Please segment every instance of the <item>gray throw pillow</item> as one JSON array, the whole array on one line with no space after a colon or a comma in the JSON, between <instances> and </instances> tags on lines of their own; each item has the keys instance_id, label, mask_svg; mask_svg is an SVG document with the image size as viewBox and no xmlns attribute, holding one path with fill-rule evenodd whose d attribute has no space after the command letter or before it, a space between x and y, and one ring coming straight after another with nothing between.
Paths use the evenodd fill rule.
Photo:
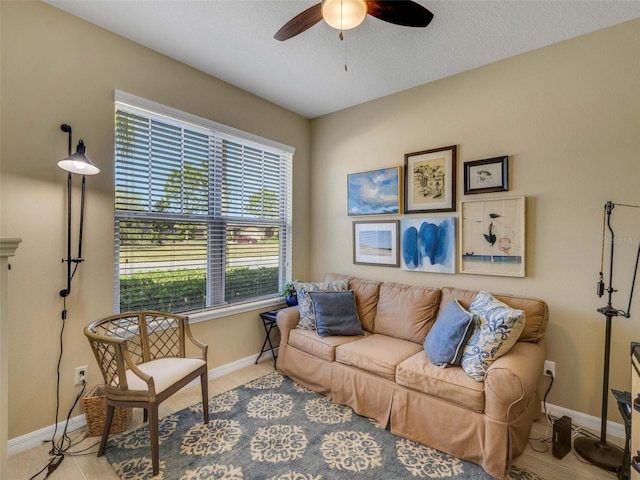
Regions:
<instances>
[{"instance_id":1,"label":"gray throw pillow","mask_svg":"<svg viewBox=\"0 0 640 480\"><path fill-rule=\"evenodd\" d=\"M354 291L347 291L345 292L309 292L313 309L315 313L316 330L319 336L343 335L341 336L362 335L363 333L357 312Z\"/></svg>"},{"instance_id":2,"label":"gray throw pillow","mask_svg":"<svg viewBox=\"0 0 640 480\"><path fill-rule=\"evenodd\" d=\"M460 365L464 348L473 331L474 325L474 316L463 308L456 299L447 305L437 319L424 341L424 348L430 361L435 365L445 367L449 366Z\"/></svg>"}]
</instances>

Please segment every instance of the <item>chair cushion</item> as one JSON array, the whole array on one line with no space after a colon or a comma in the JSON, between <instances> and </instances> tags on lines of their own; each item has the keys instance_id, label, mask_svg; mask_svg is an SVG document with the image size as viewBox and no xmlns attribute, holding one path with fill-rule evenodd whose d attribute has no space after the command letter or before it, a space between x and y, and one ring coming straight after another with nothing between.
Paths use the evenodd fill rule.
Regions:
<instances>
[{"instance_id":1,"label":"chair cushion","mask_svg":"<svg viewBox=\"0 0 640 480\"><path fill-rule=\"evenodd\" d=\"M142 372L153 377L156 394L159 394L199 368L207 363L204 360L195 358L172 358L162 358L139 364L137 366ZM128 369L126 373L129 390L133 390L148 391L147 383Z\"/></svg>"},{"instance_id":2,"label":"chair cushion","mask_svg":"<svg viewBox=\"0 0 640 480\"><path fill-rule=\"evenodd\" d=\"M315 313L316 323L316 330L318 334L323 337L334 335L348 336L355 335L362 335L363 333L356 307L354 291L348 291L346 292L309 292L312 302L312 309Z\"/></svg>"}]
</instances>

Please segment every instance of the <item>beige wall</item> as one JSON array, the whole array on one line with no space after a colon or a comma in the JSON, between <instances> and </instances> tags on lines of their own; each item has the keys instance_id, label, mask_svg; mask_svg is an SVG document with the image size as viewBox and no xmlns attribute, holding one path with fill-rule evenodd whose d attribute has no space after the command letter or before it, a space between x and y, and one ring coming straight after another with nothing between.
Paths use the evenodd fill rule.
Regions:
<instances>
[{"instance_id":1,"label":"beige wall","mask_svg":"<svg viewBox=\"0 0 640 480\"><path fill-rule=\"evenodd\" d=\"M91 321L113 311L113 187L114 89L118 89L295 147L294 168L294 276L302 278L308 276L308 238L310 121L232 86L69 15L41 2L1 2L1 89L1 235L23 238L18 255L11 260L9 321L9 438L14 438L53 424L55 413L55 383L63 302L57 293L65 286L66 270L60 259L66 254L66 174L55 165L67 153L67 136L58 129L63 122L73 126L74 144L81 138L87 143L89 156L102 170L98 176L88 178L87 214L83 255L86 259L78 271L67 306L69 312L63 336L64 352L61 368L61 398L60 421L65 417L78 390L72 382L75 367L89 364L89 384L100 383L100 377L82 328ZM209 367L214 368L259 352L264 333L256 311L194 325L194 333L209 345Z\"/></svg>"},{"instance_id":2,"label":"beige wall","mask_svg":"<svg viewBox=\"0 0 640 480\"><path fill-rule=\"evenodd\" d=\"M55 401L55 372L63 304L57 292L64 287L65 269L59 260L65 255L65 174L54 165L66 152L66 137L58 128L62 122L73 125L75 142L82 137L102 173L88 179L85 261L74 281L65 331L62 367L62 416L78 391L70 384L75 366L90 364L90 383L99 382L97 369L81 330L90 321L112 311L113 241L113 90L118 89L297 147L294 162L294 277L317 280L327 271L423 285L446 285L538 296L550 302L551 320L547 336L548 358L557 362L558 379L548 399L551 403L599 417L604 321L596 309L606 303L594 294L599 267L602 209L605 200L639 205L638 181L640 177L640 64L640 20L527 54L314 120L309 121L231 86L41 3L2 1L1 8L1 128L0 235L24 238L10 271L9 439L53 424ZM468 275L439 275L352 265L351 242L352 217L346 215L346 173L403 164L404 153L453 144L458 145L458 192L462 192L462 162L506 154L511 156L511 195L527 196L527 275L524 279ZM194 325L194 332L210 345L210 368L252 355L259 349L263 334L254 312ZM636 298L634 319L614 319L611 387L629 389L628 343L640 339L640 303ZM613 215L617 236L625 241L618 249L616 306L627 297L631 259L640 234L640 218L616 208ZM610 406L610 419L621 422L614 404Z\"/></svg>"},{"instance_id":3,"label":"beige wall","mask_svg":"<svg viewBox=\"0 0 640 480\"><path fill-rule=\"evenodd\" d=\"M599 417L605 320L596 310L607 302L594 294L600 263L603 206L606 201L640 205L640 43L640 20L635 21L536 51L329 115L312 121L312 276L317 279L330 270L368 278L434 286L445 285L542 297L550 304L551 318L547 335L548 359L556 362L557 380L548 398L550 403ZM454 275L407 272L397 268L352 265L352 249L352 221L373 217L347 217L346 174L403 164L405 153L457 144L458 148L458 200L526 196L526 278L515 278L458 274ZM510 155L510 192L502 194L463 196L463 161ZM617 236L626 241L617 249L616 306L625 309L635 252L640 238L640 211L628 212L617 206L613 219ZM629 390L629 341L640 341L640 293L632 307L633 319L616 318L613 325L610 387ZM610 400L609 419L622 423L614 401ZM542 393L549 383L544 378L540 386Z\"/></svg>"}]
</instances>

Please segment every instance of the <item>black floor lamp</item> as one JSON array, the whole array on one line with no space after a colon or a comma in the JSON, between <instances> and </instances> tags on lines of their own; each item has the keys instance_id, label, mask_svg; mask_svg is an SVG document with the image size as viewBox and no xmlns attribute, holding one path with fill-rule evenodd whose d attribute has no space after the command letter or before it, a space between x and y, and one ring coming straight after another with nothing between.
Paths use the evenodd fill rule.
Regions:
<instances>
[{"instance_id":1,"label":"black floor lamp","mask_svg":"<svg viewBox=\"0 0 640 480\"><path fill-rule=\"evenodd\" d=\"M606 433L609 387L609 374L611 331L611 325L613 317L621 316L629 318L634 289L640 257L640 242L638 246L638 250L631 285L628 306L626 311L614 308L612 304L613 293L617 291L613 287L613 275L615 236L611 224L611 215L615 205L609 201L604 205L603 232L603 246L599 280L597 284L597 293L601 298L606 291L608 295L608 301L606 306L597 310L606 317L606 328L604 358L604 368L602 398L601 429L600 439L585 437L577 438L574 442L574 448L584 459L597 466L604 469L614 471L622 469L624 452L619 448L607 442ZM603 274L605 235L605 223L611 235L609 257L609 283L606 289ZM617 204L621 207L640 208L640 206L633 205Z\"/></svg>"},{"instance_id":2,"label":"black floor lamp","mask_svg":"<svg viewBox=\"0 0 640 480\"><path fill-rule=\"evenodd\" d=\"M59 129L68 134L68 156L57 163L59 167L68 172L67 187L67 257L61 261L67 262L67 283L66 288L60 291L60 296L64 298L70 294L71 290L71 281L78 266L83 260L82 255L82 243L85 199L86 183L85 176L98 174L100 171L86 155L86 147L82 139L79 141L76 152L72 154L72 129L70 125L66 124L62 124ZM72 174L78 174L82 175L82 179L78 242L78 255L73 259L72 254ZM72 272L72 264L76 265Z\"/></svg>"}]
</instances>

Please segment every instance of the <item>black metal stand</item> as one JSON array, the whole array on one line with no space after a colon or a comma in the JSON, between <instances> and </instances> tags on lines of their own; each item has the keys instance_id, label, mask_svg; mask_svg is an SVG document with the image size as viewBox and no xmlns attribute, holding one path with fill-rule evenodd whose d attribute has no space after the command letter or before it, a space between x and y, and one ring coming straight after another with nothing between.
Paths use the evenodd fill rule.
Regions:
<instances>
[{"instance_id":1,"label":"black metal stand","mask_svg":"<svg viewBox=\"0 0 640 480\"><path fill-rule=\"evenodd\" d=\"M607 225L611 234L609 274L608 301L607 306L597 310L606 317L606 327L602 397L601 428L600 440L586 437L577 438L574 442L574 447L578 454L591 463L603 469L616 472L622 468L624 453L620 448L607 442L606 437L606 430L608 407L611 328L612 318L617 316L621 313L612 306L612 294L616 291L612 288L613 272L614 244L614 233L610 223L610 216L615 204L611 202L606 202L605 210L607 217ZM598 292L601 296L604 291L602 279L598 286Z\"/></svg>"},{"instance_id":2,"label":"black metal stand","mask_svg":"<svg viewBox=\"0 0 640 480\"><path fill-rule=\"evenodd\" d=\"M275 352L275 348L278 347L272 344L271 337L271 332L274 327L277 328L276 318L278 310L279 309L271 311L261 313L260 315L265 331L265 339L262 345L260 354L257 358L254 363L257 364L264 352L270 351L272 355L274 363L274 367L276 366L277 356ZM270 345L266 348L267 343Z\"/></svg>"}]
</instances>

